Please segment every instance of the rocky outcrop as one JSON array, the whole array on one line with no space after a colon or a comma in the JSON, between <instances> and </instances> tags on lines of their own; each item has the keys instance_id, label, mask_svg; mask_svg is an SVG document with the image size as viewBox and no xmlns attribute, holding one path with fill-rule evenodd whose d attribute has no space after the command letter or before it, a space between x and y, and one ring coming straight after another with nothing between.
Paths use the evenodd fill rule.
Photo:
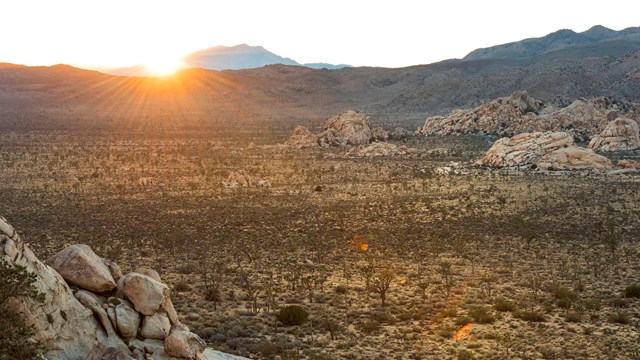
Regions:
<instances>
[{"instance_id":1,"label":"rocky outcrop","mask_svg":"<svg viewBox=\"0 0 640 360\"><path fill-rule=\"evenodd\" d=\"M195 358L197 354L201 353L205 350L206 346L205 342L199 337L191 332L187 329L176 324L171 330L171 334L164 340L164 350L168 355L181 358L187 358L191 359Z\"/></svg>"},{"instance_id":2,"label":"rocky outcrop","mask_svg":"<svg viewBox=\"0 0 640 360\"><path fill-rule=\"evenodd\" d=\"M74 296L72 291L63 278L57 271L41 262L25 244L14 230L4 219L0 217L0 241L3 258L8 264L22 266L35 275L36 279L34 285L38 291L44 294L44 301L40 302L30 299L16 299L11 305L11 310L22 313L25 317L26 324L33 327L35 333L34 340L43 346L46 358L50 360L84 359L94 346L100 342L106 341L107 335L93 315L92 311L81 304Z\"/></svg>"},{"instance_id":3,"label":"rocky outcrop","mask_svg":"<svg viewBox=\"0 0 640 360\"><path fill-rule=\"evenodd\" d=\"M44 358L51 360L89 360L172 359L178 358L219 360L224 359L245 359L204 348L205 343L185 326L179 323L177 315L171 302L169 288L161 282L157 272L143 268L120 277L117 288L110 291L111 297L107 298L86 289L86 284L78 281L76 277L91 277L98 273L104 275L104 269L96 270L97 264L103 264L108 261L99 258L90 248L84 245L74 245L53 256L51 262L64 269L75 263L80 264L73 278L73 286L85 286L74 293L65 280L54 268L44 265L22 241L17 232L0 216L0 258L9 264L22 266L35 275L35 288L45 296L42 302L26 298L15 298L4 311L15 311L24 314L27 326L32 326L35 333L33 340L42 345ZM119 269L115 263L111 262L105 268ZM104 292L103 288L98 286L96 291ZM177 329L174 337L172 329Z\"/></svg>"},{"instance_id":4,"label":"rocky outcrop","mask_svg":"<svg viewBox=\"0 0 640 360\"><path fill-rule=\"evenodd\" d=\"M480 132L495 133L501 135L510 135L514 132L513 127L520 123L527 123L535 121L538 112L542 110L543 104L529 96L526 91L512 93L511 96L497 99L484 104L472 110L455 110L447 116L438 116L428 118L422 128L418 129L417 133L424 135L448 135L458 133L473 133Z\"/></svg>"},{"instance_id":5,"label":"rocky outcrop","mask_svg":"<svg viewBox=\"0 0 640 360\"><path fill-rule=\"evenodd\" d=\"M286 145L298 148L304 148L318 146L318 136L314 134L307 128L303 126L297 126L290 137L285 143Z\"/></svg>"},{"instance_id":6,"label":"rocky outcrop","mask_svg":"<svg viewBox=\"0 0 640 360\"><path fill-rule=\"evenodd\" d=\"M95 254L87 245L72 245L46 260L46 264L54 268L69 284L77 286L82 289L100 293L112 290L117 287L109 268L100 257Z\"/></svg>"},{"instance_id":7,"label":"rocky outcrop","mask_svg":"<svg viewBox=\"0 0 640 360\"><path fill-rule=\"evenodd\" d=\"M618 169L640 169L640 162L633 160L629 160L625 159L623 160L619 160L616 165Z\"/></svg>"},{"instance_id":8,"label":"rocky outcrop","mask_svg":"<svg viewBox=\"0 0 640 360\"><path fill-rule=\"evenodd\" d=\"M639 129L636 121L629 119L619 118L607 124L606 128L591 140L589 144L589 148L605 152L616 151L634 150L640 147Z\"/></svg>"},{"instance_id":9,"label":"rocky outcrop","mask_svg":"<svg viewBox=\"0 0 640 360\"><path fill-rule=\"evenodd\" d=\"M587 141L594 135L599 133L606 125L610 121L616 118L618 114L629 110L629 107L608 98L580 99L561 109L551 106L546 107L540 102L532 98L525 92L516 92L510 96L493 100L471 110L456 110L445 116L439 116L428 118L423 126L416 133L423 135L441 135L475 133L486 133L509 137L521 133L559 131L568 133L577 141Z\"/></svg>"},{"instance_id":10,"label":"rocky outcrop","mask_svg":"<svg viewBox=\"0 0 640 360\"><path fill-rule=\"evenodd\" d=\"M319 137L322 138L324 133L329 132L335 138L334 142L338 145L342 144L359 145L368 143L372 137L372 131L369 125L367 116L353 111L346 111L326 121L325 132L320 134Z\"/></svg>"},{"instance_id":11,"label":"rocky outcrop","mask_svg":"<svg viewBox=\"0 0 640 360\"><path fill-rule=\"evenodd\" d=\"M495 167L538 168L549 170L595 170L604 171L612 168L611 160L596 154L591 150L575 146L572 136L563 132L537 132L519 134L511 138L504 138L497 140L478 163Z\"/></svg>"},{"instance_id":12,"label":"rocky outcrop","mask_svg":"<svg viewBox=\"0 0 640 360\"><path fill-rule=\"evenodd\" d=\"M562 148L545 155L536 162L538 168L546 170L591 170L604 171L611 170L613 167L612 162L606 157L596 154L593 150L584 148L574 147L567 148Z\"/></svg>"},{"instance_id":13,"label":"rocky outcrop","mask_svg":"<svg viewBox=\"0 0 640 360\"><path fill-rule=\"evenodd\" d=\"M404 145L398 146L397 145L385 142L378 142L372 144L368 146L361 146L357 148L354 148L347 152L347 156L368 157L391 156L413 154L417 153L417 149L408 147Z\"/></svg>"},{"instance_id":14,"label":"rocky outcrop","mask_svg":"<svg viewBox=\"0 0 640 360\"><path fill-rule=\"evenodd\" d=\"M527 133L519 134L510 138L504 138L497 140L487 152L481 161L482 164L498 167L505 167L528 166L536 163L544 155L558 149L571 146L574 146L573 138L566 133L562 132L554 132L544 133L539 132L535 133Z\"/></svg>"}]
</instances>

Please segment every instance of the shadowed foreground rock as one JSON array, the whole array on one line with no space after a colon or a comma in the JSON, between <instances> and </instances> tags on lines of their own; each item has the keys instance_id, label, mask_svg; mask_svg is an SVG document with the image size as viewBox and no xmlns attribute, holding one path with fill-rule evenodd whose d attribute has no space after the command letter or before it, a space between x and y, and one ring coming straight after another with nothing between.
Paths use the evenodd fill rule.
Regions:
<instances>
[{"instance_id":1,"label":"shadowed foreground rock","mask_svg":"<svg viewBox=\"0 0 640 360\"><path fill-rule=\"evenodd\" d=\"M14 299L9 310L23 313L27 324L33 327L35 334L33 339L43 346L43 358L51 360L105 360L184 359L240 360L244 358L206 349L204 341L179 322L171 301L169 288L160 282L156 272L150 270L146 272L159 280L134 272L126 274L119 279L117 289L110 287L113 281L110 269L118 267L114 262L107 266L87 245L74 245L53 256L49 261L65 271L72 281L68 283L55 269L42 263L22 241L16 231L0 216L0 258L10 265L20 265L36 275L35 289L44 294L44 302L31 299ZM158 340L143 338L150 331ZM68 284L81 289L74 293ZM89 287L96 289L100 294L91 293ZM73 264L78 264L78 268L72 269Z\"/></svg>"}]
</instances>

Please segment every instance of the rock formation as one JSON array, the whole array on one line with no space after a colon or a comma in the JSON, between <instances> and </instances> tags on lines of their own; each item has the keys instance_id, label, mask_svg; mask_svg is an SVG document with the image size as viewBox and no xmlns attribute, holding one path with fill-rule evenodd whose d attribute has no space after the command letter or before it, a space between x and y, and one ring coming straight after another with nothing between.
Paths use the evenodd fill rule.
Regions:
<instances>
[{"instance_id":1,"label":"rock formation","mask_svg":"<svg viewBox=\"0 0 640 360\"><path fill-rule=\"evenodd\" d=\"M590 149L608 152L611 151L618 151L633 150L640 147L639 129L636 121L629 119L619 118L607 124L606 128L592 139L589 144Z\"/></svg>"},{"instance_id":2,"label":"rock formation","mask_svg":"<svg viewBox=\"0 0 640 360\"><path fill-rule=\"evenodd\" d=\"M567 107L560 109L550 106L546 107L540 102L532 98L525 92L516 92L510 96L493 100L471 110L456 110L445 116L429 117L422 128L418 129L417 134L428 135L442 135L472 133L486 133L509 137L521 133L533 132L562 131L572 135L576 141L587 141L594 135L599 133L609 121L613 120L619 113L629 111L631 107L607 98L581 99L575 101Z\"/></svg>"},{"instance_id":3,"label":"rock formation","mask_svg":"<svg viewBox=\"0 0 640 360\"><path fill-rule=\"evenodd\" d=\"M357 148L354 148L347 152L347 155L351 156L364 157L393 156L396 155L404 155L417 153L417 149L408 147L404 145L400 146L393 144L385 142L377 142L367 146L361 146Z\"/></svg>"},{"instance_id":4,"label":"rock formation","mask_svg":"<svg viewBox=\"0 0 640 360\"><path fill-rule=\"evenodd\" d=\"M318 146L318 136L313 134L309 129L303 126L297 126L290 137L285 143L286 145L298 148L304 148Z\"/></svg>"},{"instance_id":5,"label":"rock formation","mask_svg":"<svg viewBox=\"0 0 640 360\"><path fill-rule=\"evenodd\" d=\"M326 121L325 131L318 136L322 138L324 133L329 132L336 138L338 143L341 144L359 145L368 143L372 137L372 131L369 125L367 116L353 111L346 111Z\"/></svg>"},{"instance_id":6,"label":"rock formation","mask_svg":"<svg viewBox=\"0 0 640 360\"><path fill-rule=\"evenodd\" d=\"M386 140L389 136L388 132L381 128L371 129L368 122L368 117L354 111L346 111L336 116L327 120L324 131L317 135L312 133L309 129L302 126L297 126L291 136L285 143L286 145L298 148L305 148L317 146L335 146L358 145L366 144L373 140Z\"/></svg>"},{"instance_id":7,"label":"rock formation","mask_svg":"<svg viewBox=\"0 0 640 360\"><path fill-rule=\"evenodd\" d=\"M597 154L590 149L586 149L575 146L572 136L564 132L537 132L519 134L510 138L504 138L497 140L478 163L498 167L528 167L552 170L608 170L613 167L610 160Z\"/></svg>"},{"instance_id":8,"label":"rock formation","mask_svg":"<svg viewBox=\"0 0 640 360\"><path fill-rule=\"evenodd\" d=\"M13 228L0 216L0 257L10 265L21 265L36 276L35 288L44 295L44 301L22 298L13 299L9 311L16 311L24 314L27 325L32 326L35 332L34 340L43 346L43 357L49 360L98 360L180 359L239 360L243 358L221 353L205 348L205 343L180 322L171 302L169 288L161 282L156 272L148 269L141 269L143 273L132 272L122 276L118 274L119 269L115 263L100 258L87 245L72 245L47 260L51 267L43 264L23 242ZM70 285L77 288L74 295ZM114 277L119 279L115 288ZM60 269L62 275L55 269Z\"/></svg>"},{"instance_id":9,"label":"rock formation","mask_svg":"<svg viewBox=\"0 0 640 360\"><path fill-rule=\"evenodd\" d=\"M405 129L401 127L397 127L393 129L393 131L389 134L389 138L393 140L401 140L405 139L411 135L411 133Z\"/></svg>"},{"instance_id":10,"label":"rock formation","mask_svg":"<svg viewBox=\"0 0 640 360\"><path fill-rule=\"evenodd\" d=\"M422 128L418 129L417 133L424 135L446 135L458 133L469 133L482 132L495 133L501 135L508 135L512 134L514 125L521 123L527 123L535 121L537 114L543 107L542 103L529 96L526 91L512 93L511 96L496 99L471 110L455 110L447 116L438 116L428 118Z\"/></svg>"}]
</instances>

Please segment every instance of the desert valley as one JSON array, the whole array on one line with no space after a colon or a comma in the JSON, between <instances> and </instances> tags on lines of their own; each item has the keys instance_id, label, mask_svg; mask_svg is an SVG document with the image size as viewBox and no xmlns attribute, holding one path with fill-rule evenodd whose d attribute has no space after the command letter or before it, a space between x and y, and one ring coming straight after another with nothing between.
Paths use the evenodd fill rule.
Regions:
<instances>
[{"instance_id":1,"label":"desert valley","mask_svg":"<svg viewBox=\"0 0 640 360\"><path fill-rule=\"evenodd\" d=\"M44 68L0 63L0 236L5 263L23 266L36 275L31 284L44 295L2 299L35 329L30 337L47 359L358 359L638 359L640 355L640 206L640 28L615 31L598 26L582 33L564 30L539 38L473 51L466 58L403 68L347 67L327 69L277 63L254 69L217 70L189 68L167 77L119 76L59 65Z\"/></svg>"}]
</instances>

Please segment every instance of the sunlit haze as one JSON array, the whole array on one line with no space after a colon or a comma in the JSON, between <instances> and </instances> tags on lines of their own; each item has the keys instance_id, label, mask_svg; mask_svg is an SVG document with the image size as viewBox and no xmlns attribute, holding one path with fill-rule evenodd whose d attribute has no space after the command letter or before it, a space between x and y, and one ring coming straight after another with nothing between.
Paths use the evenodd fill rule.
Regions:
<instances>
[{"instance_id":1,"label":"sunlit haze","mask_svg":"<svg viewBox=\"0 0 640 360\"><path fill-rule=\"evenodd\" d=\"M166 75L178 67L183 56L197 50L219 45L231 46L242 43L262 46L275 53L302 62L343 63L358 66L400 67L462 57L473 49L543 35L563 28L584 31L597 23L616 30L640 25L637 16L640 2L609 0L604 11L601 2L571 1L542 1L518 3L499 1L449 1L427 2L398 0L365 2L328 0L319 2L281 1L69 1L2 1L0 11L3 15L0 24L0 61L30 65L48 65L64 63L87 68L123 67L144 64L154 73Z\"/></svg>"}]
</instances>

